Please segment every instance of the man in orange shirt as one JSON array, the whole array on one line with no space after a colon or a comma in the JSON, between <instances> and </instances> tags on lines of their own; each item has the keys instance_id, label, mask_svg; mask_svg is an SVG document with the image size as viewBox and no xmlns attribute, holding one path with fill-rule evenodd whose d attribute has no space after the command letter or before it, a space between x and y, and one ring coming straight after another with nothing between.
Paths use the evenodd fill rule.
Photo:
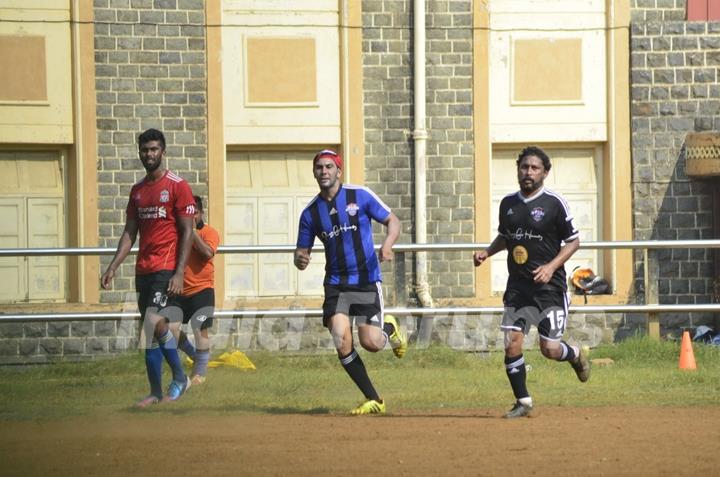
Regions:
<instances>
[{"instance_id":1,"label":"man in orange shirt","mask_svg":"<svg viewBox=\"0 0 720 477\"><path fill-rule=\"evenodd\" d=\"M204 211L201 197L195 195L195 213L193 219L192 247L185 270L183 291L179 301L183 312L183 324L190 322L194 335L195 347L188 339L186 334L181 330L177 346L184 351L194 362L191 374L191 381L193 385L204 383L207 372L210 352L208 329L212 327L215 303L214 286L214 268L213 259L219 244L219 234L216 230L204 222Z\"/></svg>"}]
</instances>

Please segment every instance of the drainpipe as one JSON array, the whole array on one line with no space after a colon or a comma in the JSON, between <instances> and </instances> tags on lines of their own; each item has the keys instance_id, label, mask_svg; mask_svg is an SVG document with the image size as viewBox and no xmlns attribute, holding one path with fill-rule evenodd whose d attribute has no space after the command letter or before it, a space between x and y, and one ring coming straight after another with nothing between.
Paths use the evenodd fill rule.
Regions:
<instances>
[{"instance_id":1,"label":"drainpipe","mask_svg":"<svg viewBox=\"0 0 720 477\"><path fill-rule=\"evenodd\" d=\"M426 120L426 111L425 96L426 92L425 77L425 0L414 0L413 4L414 22L414 110L415 128L413 132L415 164L415 215L414 219L415 227L415 242L419 244L427 243L426 212L426 148L428 133L425 126ZM428 282L427 259L427 252L416 252L416 293L421 307L433 307L433 303ZM418 333L418 343L428 344L432 329L432 317L422 318Z\"/></svg>"},{"instance_id":2,"label":"drainpipe","mask_svg":"<svg viewBox=\"0 0 720 477\"><path fill-rule=\"evenodd\" d=\"M348 0L341 1L341 39L341 81L342 85L341 89L342 99L341 103L342 107L341 132L342 156L344 160L343 177L345 182L350 181L350 167L351 163L349 106L350 102L349 95L349 41L348 37L349 21L349 7Z\"/></svg>"}]
</instances>

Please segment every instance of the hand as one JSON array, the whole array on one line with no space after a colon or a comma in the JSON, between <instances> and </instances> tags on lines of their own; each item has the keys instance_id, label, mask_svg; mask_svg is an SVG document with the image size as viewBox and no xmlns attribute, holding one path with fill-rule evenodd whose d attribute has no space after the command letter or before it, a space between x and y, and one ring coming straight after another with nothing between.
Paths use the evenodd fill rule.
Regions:
<instances>
[{"instance_id":1,"label":"hand","mask_svg":"<svg viewBox=\"0 0 720 477\"><path fill-rule=\"evenodd\" d=\"M474 253L473 258L474 266L480 266L488 257L489 256L486 250L482 250Z\"/></svg>"},{"instance_id":2,"label":"hand","mask_svg":"<svg viewBox=\"0 0 720 477\"><path fill-rule=\"evenodd\" d=\"M379 251L378 256L380 262L391 261L392 261L394 257L394 253L391 246L382 246Z\"/></svg>"},{"instance_id":3,"label":"hand","mask_svg":"<svg viewBox=\"0 0 720 477\"><path fill-rule=\"evenodd\" d=\"M533 278L535 283L539 283L544 284L549 283L550 279L551 280L555 270L556 269L549 264L545 264L536 268L533 272L534 278Z\"/></svg>"},{"instance_id":4,"label":"hand","mask_svg":"<svg viewBox=\"0 0 720 477\"><path fill-rule=\"evenodd\" d=\"M115 274L113 269L108 268L102 276L100 282L102 288L108 290L111 288L111 284Z\"/></svg>"},{"instance_id":5,"label":"hand","mask_svg":"<svg viewBox=\"0 0 720 477\"><path fill-rule=\"evenodd\" d=\"M294 263L297 268L302 271L306 269L310 262L311 258L310 254L303 252L296 252L294 259Z\"/></svg>"},{"instance_id":6,"label":"hand","mask_svg":"<svg viewBox=\"0 0 720 477\"><path fill-rule=\"evenodd\" d=\"M171 278L168 284L168 295L179 295L183 292L184 278L184 273L176 271L174 275Z\"/></svg>"}]
</instances>

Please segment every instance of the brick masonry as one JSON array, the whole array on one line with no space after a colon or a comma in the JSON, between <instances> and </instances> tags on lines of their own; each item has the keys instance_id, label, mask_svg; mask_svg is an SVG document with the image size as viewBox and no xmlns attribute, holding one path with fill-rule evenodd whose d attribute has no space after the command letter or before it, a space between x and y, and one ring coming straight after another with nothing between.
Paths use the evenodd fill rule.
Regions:
<instances>
[{"instance_id":1,"label":"brick masonry","mask_svg":"<svg viewBox=\"0 0 720 477\"><path fill-rule=\"evenodd\" d=\"M183 175L200 195L207 195L206 130L207 110L203 0L94 0L96 67L100 246L115 247L124 223L124 211L130 186L144 174L136 153L136 135L150 126L167 132L169 167ZM683 143L686 132L720 130L720 89L717 70L720 63L720 23L684 23L684 0L633 0L631 34L632 140L634 239L680 239L711 238L710 184L685 177ZM472 102L472 2L459 0L428 2L427 38L428 220L428 240L437 243L470 242L474 241ZM414 242L412 31L412 1L367 0L362 2L366 161L366 183L392 207L403 223L403 242ZM82 359L138 349L138 323L132 319L118 322L92 322L7 324L0 326L0 363ZM212 339L213 348L332 351L332 342L316 318L218 319ZM661 302L666 303L708 303L711 297L712 257L708 250L661 252ZM437 316L433 340L463 350L500 349L499 316ZM473 296L473 271L469 259L456 253L435 253L428 257L433 298L451 304L453 299ZM572 341L593 346L635 331L645 322L643 317L595 314L575 315L568 333ZM114 291L102 293L102 302L118 304L127 312L135 309L133 261L129 256L116 281ZM707 323L709 315L663 317L663 332L685 325ZM641 262L637 258L638 295L643 293ZM406 255L406 276L414 276L411 254ZM400 319L410 331L416 326L412 319Z\"/></svg>"},{"instance_id":2,"label":"brick masonry","mask_svg":"<svg viewBox=\"0 0 720 477\"><path fill-rule=\"evenodd\" d=\"M685 174L684 140L687 133L720 130L720 87L718 83L720 62L720 23L684 22L685 1L635 0L633 4L631 32L631 89L634 240L712 239L712 182L689 178ZM712 303L713 267L711 250L701 249L657 251L660 268L659 294L661 303L675 304ZM712 322L711 314L665 314L661 321L661 333L684 326L695 326ZM636 256L636 291L641 297L644 292L642 257L639 252Z\"/></svg>"},{"instance_id":3,"label":"brick masonry","mask_svg":"<svg viewBox=\"0 0 720 477\"><path fill-rule=\"evenodd\" d=\"M167 142L167 166L187 180L196 194L207 197L207 85L205 24L205 4L203 0L94 0L95 34L95 64L97 108L99 247L115 247L124 227L126 206L130 187L145 174L138 157L136 139L140 132L152 127L164 131ZM98 322L38 323L0 325L0 362L44 362L62 357L66 359L90 359L97 356L137 349L137 326L134 321ZM101 291L101 302L117 304L125 311L135 311L137 307L134 289L134 256L130 255L119 270L112 291ZM102 257L101 266L103 271L112 257Z\"/></svg>"},{"instance_id":4,"label":"brick masonry","mask_svg":"<svg viewBox=\"0 0 720 477\"><path fill-rule=\"evenodd\" d=\"M196 194L207 197L207 121L205 13L203 0L94 0L97 116L99 219L99 247L115 247L123 230L129 190L145 174L137 154L137 135L150 127L162 130L166 136L167 145L166 166L188 181ZM134 290L134 258L129 256L117 274L112 291L101 291L101 303L126 303ZM100 262L103 270L112 258L105 255Z\"/></svg>"},{"instance_id":5,"label":"brick masonry","mask_svg":"<svg viewBox=\"0 0 720 477\"><path fill-rule=\"evenodd\" d=\"M472 78L472 2L466 0L428 1L426 16L426 97L428 141L427 146L427 239L429 243L466 243L474 241ZM412 1L363 1L363 72L366 155L366 183L383 198L399 217L403 225L401 242L415 242L414 227L414 177L415 171L412 133L414 128ZM428 254L428 273L432 297L448 303L453 299L474 296L473 266L466 253L437 252ZM413 254L407 254L407 276L414 276Z\"/></svg>"}]
</instances>

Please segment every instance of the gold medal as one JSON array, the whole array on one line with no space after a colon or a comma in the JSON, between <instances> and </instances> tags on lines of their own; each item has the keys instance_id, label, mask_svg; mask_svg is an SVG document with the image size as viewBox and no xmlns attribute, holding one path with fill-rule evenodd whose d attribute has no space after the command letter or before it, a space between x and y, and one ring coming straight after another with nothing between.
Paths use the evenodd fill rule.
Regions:
<instances>
[{"instance_id":1,"label":"gold medal","mask_svg":"<svg viewBox=\"0 0 720 477\"><path fill-rule=\"evenodd\" d=\"M521 265L527 262L528 258L528 253L525 247L519 245L514 247L512 251L512 255L513 259L516 263Z\"/></svg>"}]
</instances>

